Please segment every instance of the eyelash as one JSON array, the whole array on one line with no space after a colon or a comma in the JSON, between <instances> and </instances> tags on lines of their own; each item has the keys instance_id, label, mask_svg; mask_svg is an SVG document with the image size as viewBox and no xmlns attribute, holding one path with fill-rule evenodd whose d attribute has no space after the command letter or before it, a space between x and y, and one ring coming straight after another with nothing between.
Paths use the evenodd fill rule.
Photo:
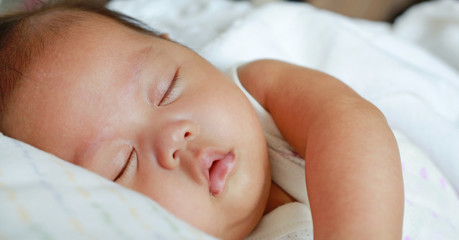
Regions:
<instances>
[{"instance_id":1,"label":"eyelash","mask_svg":"<svg viewBox=\"0 0 459 240\"><path fill-rule=\"evenodd\" d=\"M180 81L180 69L178 69L175 74L166 92L160 101L158 105L161 106L163 106L168 104L172 101L169 100L175 95L176 84L179 79Z\"/></svg>"},{"instance_id":2,"label":"eyelash","mask_svg":"<svg viewBox=\"0 0 459 240\"><path fill-rule=\"evenodd\" d=\"M137 154L135 150L136 149L133 149L130 154L128 158L128 159L118 175L117 176L113 181L115 182L119 180L123 179L133 170L135 170L132 168L136 168L137 164Z\"/></svg>"}]
</instances>

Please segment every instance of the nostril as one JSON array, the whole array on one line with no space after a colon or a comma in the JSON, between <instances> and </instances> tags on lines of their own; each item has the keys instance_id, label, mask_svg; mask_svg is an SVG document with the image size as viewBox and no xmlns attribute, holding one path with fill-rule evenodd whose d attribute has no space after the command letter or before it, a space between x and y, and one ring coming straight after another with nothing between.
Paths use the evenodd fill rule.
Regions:
<instances>
[{"instance_id":1,"label":"nostril","mask_svg":"<svg viewBox=\"0 0 459 240\"><path fill-rule=\"evenodd\" d=\"M191 136L191 133L190 132L187 132L184 134L184 138L187 138Z\"/></svg>"},{"instance_id":2,"label":"nostril","mask_svg":"<svg viewBox=\"0 0 459 240\"><path fill-rule=\"evenodd\" d=\"M174 151L172 154L168 155L164 155L159 158L158 157L158 162L161 167L168 170L173 170L180 166L180 151Z\"/></svg>"}]
</instances>

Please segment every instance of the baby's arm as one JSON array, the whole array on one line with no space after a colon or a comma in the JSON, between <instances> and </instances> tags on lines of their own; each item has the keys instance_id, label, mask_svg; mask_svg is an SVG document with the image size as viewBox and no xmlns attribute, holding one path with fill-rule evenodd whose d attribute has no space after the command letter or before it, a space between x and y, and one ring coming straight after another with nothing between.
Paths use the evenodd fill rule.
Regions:
<instances>
[{"instance_id":1,"label":"baby's arm","mask_svg":"<svg viewBox=\"0 0 459 240\"><path fill-rule=\"evenodd\" d=\"M242 66L239 70L240 80L246 88L270 113L284 137L305 159L307 189L313 218L314 232L314 239L400 239L402 230L404 198L400 159L397 145L393 135L382 113L343 83L324 73L274 60L262 60Z\"/></svg>"}]
</instances>

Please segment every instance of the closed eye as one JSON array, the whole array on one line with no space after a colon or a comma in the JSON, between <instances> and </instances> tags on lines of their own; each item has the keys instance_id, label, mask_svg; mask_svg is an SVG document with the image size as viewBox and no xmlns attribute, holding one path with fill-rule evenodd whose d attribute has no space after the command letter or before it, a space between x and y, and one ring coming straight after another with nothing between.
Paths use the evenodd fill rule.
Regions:
<instances>
[{"instance_id":1,"label":"closed eye","mask_svg":"<svg viewBox=\"0 0 459 240\"><path fill-rule=\"evenodd\" d=\"M135 150L136 149L133 149L130 154L125 164L117 176L113 181L116 182L120 180L124 179L134 173L137 167L137 154Z\"/></svg>"},{"instance_id":2,"label":"closed eye","mask_svg":"<svg viewBox=\"0 0 459 240\"><path fill-rule=\"evenodd\" d=\"M180 80L180 69L178 69L175 74L167 90L161 99L159 103L159 106L163 106L168 104L170 103L177 97L178 93L176 86L177 81Z\"/></svg>"}]
</instances>

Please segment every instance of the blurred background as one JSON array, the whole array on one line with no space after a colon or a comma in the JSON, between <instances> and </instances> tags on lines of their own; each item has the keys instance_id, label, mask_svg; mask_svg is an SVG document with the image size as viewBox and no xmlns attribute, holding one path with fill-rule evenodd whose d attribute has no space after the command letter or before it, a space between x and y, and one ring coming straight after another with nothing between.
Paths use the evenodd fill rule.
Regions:
<instances>
[{"instance_id":1,"label":"blurred background","mask_svg":"<svg viewBox=\"0 0 459 240\"><path fill-rule=\"evenodd\" d=\"M379 21L392 22L399 15L411 6L417 3L423 2L428 0L296 0L297 2L302 1L307 2L317 7L339 13L351 17ZM250 0L255 3L258 4L275 1L281 1L279 0Z\"/></svg>"},{"instance_id":2,"label":"blurred background","mask_svg":"<svg viewBox=\"0 0 459 240\"><path fill-rule=\"evenodd\" d=\"M317 7L339 13L351 17L377 21L393 22L395 18L412 5L421 2L428 1L426 0L290 0L288 1L303 2L307 2ZM30 7L40 2L47 1L45 0L0 0L0 13L1 13L24 6ZM241 1L250 1L256 5L259 5L276 1L286 1L284 0L238 0ZM87 0L89 1L98 2L101 4L105 4L111 0Z\"/></svg>"}]
</instances>

